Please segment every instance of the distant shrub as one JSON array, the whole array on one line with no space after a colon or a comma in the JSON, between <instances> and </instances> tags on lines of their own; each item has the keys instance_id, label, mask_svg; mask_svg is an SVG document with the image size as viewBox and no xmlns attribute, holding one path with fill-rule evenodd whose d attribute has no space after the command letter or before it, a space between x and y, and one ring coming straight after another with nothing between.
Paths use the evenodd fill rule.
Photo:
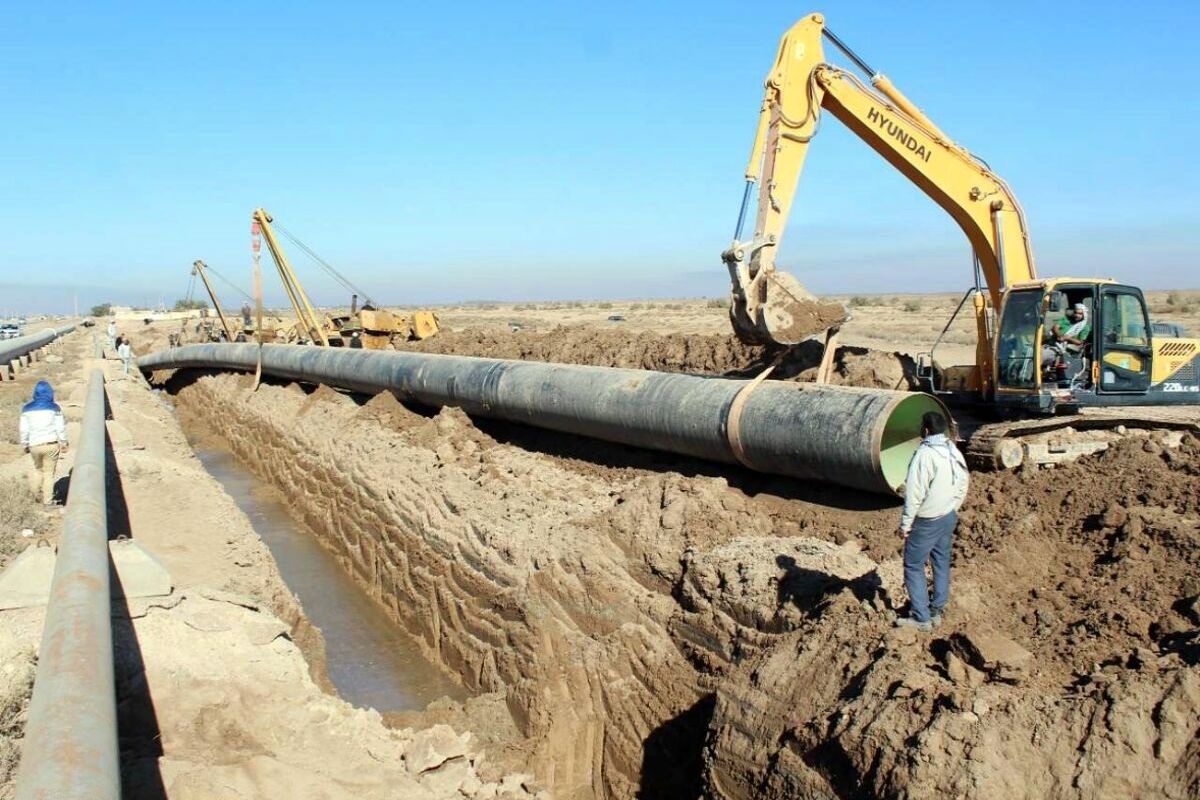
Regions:
<instances>
[{"instance_id":1,"label":"distant shrub","mask_svg":"<svg viewBox=\"0 0 1200 800\"><path fill-rule=\"evenodd\" d=\"M643 304L639 303L633 303L629 305L629 310L640 310L643 308Z\"/></svg>"},{"instance_id":2,"label":"distant shrub","mask_svg":"<svg viewBox=\"0 0 1200 800\"><path fill-rule=\"evenodd\" d=\"M1198 302L1196 297L1177 291L1170 291L1167 296L1165 308L1161 306L1155 309L1161 313L1173 313L1190 314L1200 308L1200 302Z\"/></svg>"},{"instance_id":3,"label":"distant shrub","mask_svg":"<svg viewBox=\"0 0 1200 800\"><path fill-rule=\"evenodd\" d=\"M602 302L597 304L597 308L604 310L612 309L614 305L610 302Z\"/></svg>"},{"instance_id":4,"label":"distant shrub","mask_svg":"<svg viewBox=\"0 0 1200 800\"><path fill-rule=\"evenodd\" d=\"M851 297L847 304L853 307L878 307L887 304L884 298L877 296L865 296L857 295Z\"/></svg>"},{"instance_id":5,"label":"distant shrub","mask_svg":"<svg viewBox=\"0 0 1200 800\"><path fill-rule=\"evenodd\" d=\"M721 309L729 308L730 302L728 298L715 298L707 301L706 308Z\"/></svg>"},{"instance_id":6,"label":"distant shrub","mask_svg":"<svg viewBox=\"0 0 1200 800\"><path fill-rule=\"evenodd\" d=\"M920 311L922 307L921 301L914 299L910 299L905 301L902 307L902 310L909 313L915 313Z\"/></svg>"}]
</instances>

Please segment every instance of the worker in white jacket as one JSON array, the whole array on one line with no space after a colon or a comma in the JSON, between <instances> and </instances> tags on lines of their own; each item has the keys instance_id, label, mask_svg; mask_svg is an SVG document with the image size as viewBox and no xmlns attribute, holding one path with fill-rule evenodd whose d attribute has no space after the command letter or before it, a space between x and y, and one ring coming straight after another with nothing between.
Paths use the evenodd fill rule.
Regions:
<instances>
[{"instance_id":1,"label":"worker in white jacket","mask_svg":"<svg viewBox=\"0 0 1200 800\"><path fill-rule=\"evenodd\" d=\"M953 442L946 435L947 421L940 413L928 412L922 418L922 441L910 462L905 485L905 501L899 531L905 540L904 559L905 584L910 598L910 616L897 619L897 625L927 631L941 624L943 612L949 600L951 554L954 531L958 521L957 512L965 498L969 483L969 475L965 460ZM929 595L925 566L932 561L934 588L932 600Z\"/></svg>"},{"instance_id":2,"label":"worker in white jacket","mask_svg":"<svg viewBox=\"0 0 1200 800\"><path fill-rule=\"evenodd\" d=\"M46 505L54 505L54 479L59 456L67 451L68 443L64 418L60 407L54 401L54 392L50 384L44 380L38 382L34 388L32 400L23 407L19 420L19 433L20 443L24 450L32 456L34 471L31 487L36 494L40 486L42 502Z\"/></svg>"},{"instance_id":3,"label":"worker in white jacket","mask_svg":"<svg viewBox=\"0 0 1200 800\"><path fill-rule=\"evenodd\" d=\"M125 336L120 336L118 342L117 353L123 364L123 375L128 376L132 364L133 352L129 339Z\"/></svg>"}]
</instances>

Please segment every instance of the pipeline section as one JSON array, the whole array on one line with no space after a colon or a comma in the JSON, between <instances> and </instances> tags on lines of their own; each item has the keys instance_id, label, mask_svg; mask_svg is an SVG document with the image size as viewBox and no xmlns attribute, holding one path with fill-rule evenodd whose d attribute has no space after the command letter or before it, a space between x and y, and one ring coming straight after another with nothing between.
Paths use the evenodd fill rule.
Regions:
<instances>
[{"instance_id":1,"label":"pipeline section","mask_svg":"<svg viewBox=\"0 0 1200 800\"><path fill-rule=\"evenodd\" d=\"M57 328L51 328L35 333L13 339L0 341L0 365L6 365L11 361L22 357L49 344L56 339L76 329L74 324Z\"/></svg>"},{"instance_id":2,"label":"pipeline section","mask_svg":"<svg viewBox=\"0 0 1200 800\"><path fill-rule=\"evenodd\" d=\"M111 624L109 560L106 495L106 402L102 372L95 368L91 373L55 569L53 574L15 794L16 800L119 800L121 792Z\"/></svg>"},{"instance_id":3,"label":"pipeline section","mask_svg":"<svg viewBox=\"0 0 1200 800\"><path fill-rule=\"evenodd\" d=\"M739 463L756 470L887 494L900 493L909 459L919 442L920 418L926 410L949 414L939 400L926 394L770 381L750 381L639 370L429 354L270 344L260 347L263 374L313 384L326 384L362 393L393 392L399 399L434 406L457 406L470 414L726 463ZM138 363L143 372L191 367L254 371L260 360L258 344L194 344L142 356Z\"/></svg>"}]
</instances>

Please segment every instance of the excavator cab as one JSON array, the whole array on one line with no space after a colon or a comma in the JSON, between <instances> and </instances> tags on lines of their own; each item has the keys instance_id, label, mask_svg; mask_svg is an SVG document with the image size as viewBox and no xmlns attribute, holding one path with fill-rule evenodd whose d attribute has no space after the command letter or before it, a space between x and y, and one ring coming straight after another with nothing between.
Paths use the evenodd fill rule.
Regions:
<instances>
[{"instance_id":1,"label":"excavator cab","mask_svg":"<svg viewBox=\"0 0 1200 800\"><path fill-rule=\"evenodd\" d=\"M1004 296L995 341L995 391L997 406L1044 413L1081 406L1141 404L1152 388L1155 371L1155 351L1145 299L1140 289L1106 280L1061 278L1014 285Z\"/></svg>"}]
</instances>

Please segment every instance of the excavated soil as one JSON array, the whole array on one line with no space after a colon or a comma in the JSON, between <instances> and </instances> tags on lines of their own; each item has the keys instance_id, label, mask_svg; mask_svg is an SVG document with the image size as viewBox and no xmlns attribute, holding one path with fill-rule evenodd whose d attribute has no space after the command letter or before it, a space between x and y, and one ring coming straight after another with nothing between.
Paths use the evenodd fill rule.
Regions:
<instances>
[{"instance_id":1,"label":"excavated soil","mask_svg":"<svg viewBox=\"0 0 1200 800\"><path fill-rule=\"evenodd\" d=\"M786 631L778 620L739 626L747 637L771 634L750 657L731 667L720 682L705 757L708 794L717 797L1195 797L1200 789L1200 578L1200 442L1190 436L1179 450L1167 451L1151 439L1132 440L1096 457L1050 471L975 475L956 540L953 600L947 622L930 637L892 629L871 581L847 584L800 605L807 610ZM894 604L887 575L899 582L894 561L884 560L877 569L884 596ZM758 598L768 609L775 598L765 591ZM776 615L792 610L780 602Z\"/></svg>"},{"instance_id":2,"label":"excavated soil","mask_svg":"<svg viewBox=\"0 0 1200 800\"><path fill-rule=\"evenodd\" d=\"M169 382L187 424L220 432L240 459L284 492L295 514L340 555L345 567L428 651L472 689L503 695L515 734L491 747L509 768L526 767L559 798L627 797L814 798L954 796L972 798L1196 797L1200 784L1200 444L1191 434L1174 450L1152 436L1133 437L1073 465L1009 474L975 474L956 541L953 597L944 626L927 636L892 627L904 604L896 501L470 417L458 410L409 409L387 394L372 399L269 383L252 392L247 378L179 373ZM723 336L661 337L563 329L545 334L447 333L413 347L424 351L733 374L756 371L775 358ZM839 361L840 380L875 386L905 380L903 364L889 355L846 350Z\"/></svg>"},{"instance_id":3,"label":"excavated soil","mask_svg":"<svg viewBox=\"0 0 1200 800\"><path fill-rule=\"evenodd\" d=\"M32 546L26 527L53 546L61 534L63 513L25 506L25 482L32 465L16 443L16 415L39 377L52 381L75 445L92 368L103 370L108 414L106 434L113 469L107 474L109 534L131 537L168 570L173 589L166 597L113 599L112 630L122 789L125 797L200 800L215 798L293 798L300 800L534 798L539 790L529 775L506 773L492 756L490 718L504 714L503 697L475 697L463 705L443 698L429 714L418 710L389 726L375 710L354 707L334 694L322 672L323 639L281 577L269 551L235 503L205 471L191 451L170 408L136 375L124 376L117 362L95 360L91 335L73 333L12 382L0 383L0 502L0 555ZM39 606L0 611L0 799L15 796L14 773L20 758L45 609ZM68 487L75 447L59 462L60 488Z\"/></svg>"},{"instance_id":4,"label":"excavated soil","mask_svg":"<svg viewBox=\"0 0 1200 800\"><path fill-rule=\"evenodd\" d=\"M402 348L421 352L665 371L710 374L740 377L755 376L774 364L773 379L813 380L824 348L821 343L809 341L793 348L770 347L746 345L731 335L707 334L667 334L605 330L590 325L561 326L548 331L519 331L510 334L489 329L447 330L427 340L404 344ZM879 388L916 388L913 359L902 354L852 347L839 347L831 383Z\"/></svg>"}]
</instances>

